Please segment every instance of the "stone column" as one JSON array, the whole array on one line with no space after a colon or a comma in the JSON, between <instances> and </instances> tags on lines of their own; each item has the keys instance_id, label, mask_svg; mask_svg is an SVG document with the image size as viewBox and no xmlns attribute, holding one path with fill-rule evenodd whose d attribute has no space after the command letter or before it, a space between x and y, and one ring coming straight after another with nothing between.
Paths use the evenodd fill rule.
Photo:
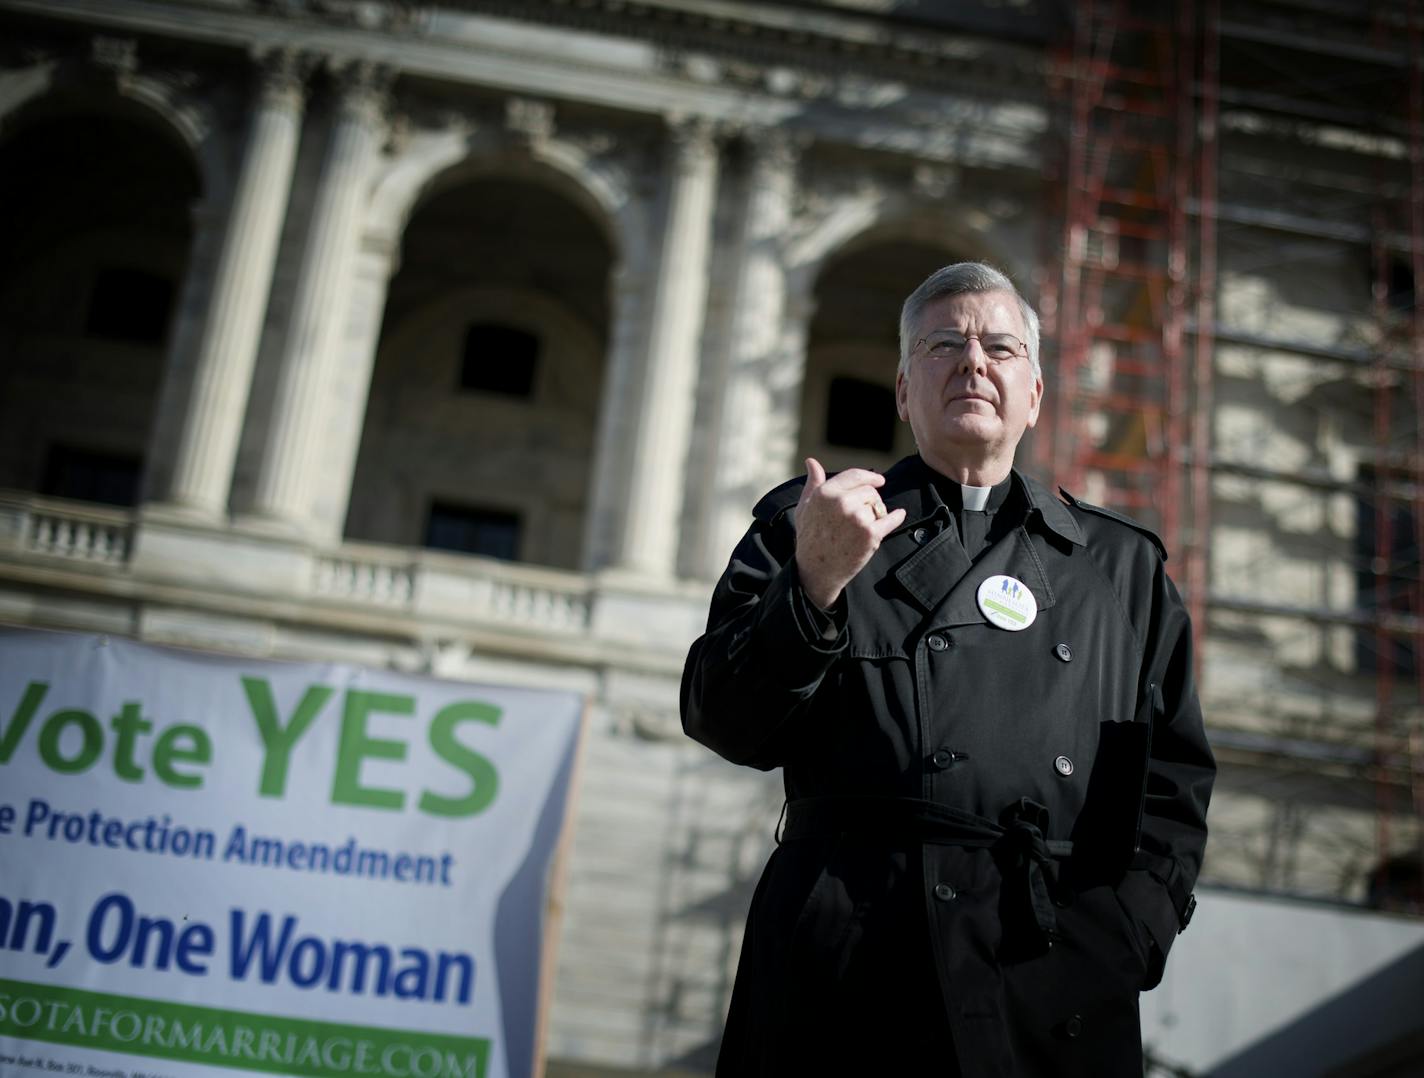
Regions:
<instances>
[{"instance_id":1,"label":"stone column","mask_svg":"<svg viewBox=\"0 0 1424 1078\"><path fill-rule=\"evenodd\" d=\"M358 64L342 70L329 140L319 177L296 280L271 416L256 485L253 510L256 521L306 533L313 529L312 497L318 469L318 452L325 429L337 347L346 315L365 202L380 141L387 72L368 64Z\"/></svg>"},{"instance_id":2,"label":"stone column","mask_svg":"<svg viewBox=\"0 0 1424 1078\"><path fill-rule=\"evenodd\" d=\"M296 56L284 51L264 61L255 109L214 275L207 314L196 350L194 378L178 445L167 502L207 517L220 517L226 509L242 422L246 410L254 362L268 301L277 248L289 196L303 110L303 86Z\"/></svg>"},{"instance_id":3,"label":"stone column","mask_svg":"<svg viewBox=\"0 0 1424 1078\"><path fill-rule=\"evenodd\" d=\"M588 508L586 512L582 566L590 572L612 563L627 502L625 484L628 457L629 409L625 404L634 399L643 349L644 312L647 276L629 259L616 266L610 277L610 295L613 323L601 393Z\"/></svg>"},{"instance_id":4,"label":"stone column","mask_svg":"<svg viewBox=\"0 0 1424 1078\"><path fill-rule=\"evenodd\" d=\"M348 512L389 285L398 263L398 242L367 236L350 275L348 313L344 321L345 331L336 344L337 361L329 385L325 439L319 449L317 460L322 481L310 501L316 533L334 539L342 534Z\"/></svg>"},{"instance_id":5,"label":"stone column","mask_svg":"<svg viewBox=\"0 0 1424 1078\"><path fill-rule=\"evenodd\" d=\"M645 575L667 578L675 574L682 501L708 281L708 261L718 164L718 148L710 123L700 120L674 122L669 153L667 207L656 271L643 370L643 385L635 414L625 510L614 566Z\"/></svg>"},{"instance_id":6,"label":"stone column","mask_svg":"<svg viewBox=\"0 0 1424 1078\"><path fill-rule=\"evenodd\" d=\"M720 575L735 544L749 525L751 508L760 495L788 476L784 454L771 452L772 420L778 404L778 388L794 376L786 345L786 278L781 245L792 220L797 147L785 134L760 130L749 137L750 163L733 298L728 347L713 410L706 472L699 486L697 544L691 561L699 575L713 579Z\"/></svg>"}]
</instances>

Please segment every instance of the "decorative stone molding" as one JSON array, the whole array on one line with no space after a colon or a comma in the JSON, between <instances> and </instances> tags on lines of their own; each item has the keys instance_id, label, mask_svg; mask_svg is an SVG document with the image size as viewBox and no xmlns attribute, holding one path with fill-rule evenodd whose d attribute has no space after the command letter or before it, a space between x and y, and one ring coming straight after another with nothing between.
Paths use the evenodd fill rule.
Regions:
<instances>
[{"instance_id":1,"label":"decorative stone molding","mask_svg":"<svg viewBox=\"0 0 1424 1078\"><path fill-rule=\"evenodd\" d=\"M311 54L287 47L257 46L250 51L257 68L259 105L301 109L304 103L307 82L317 65L317 59Z\"/></svg>"},{"instance_id":2,"label":"decorative stone molding","mask_svg":"<svg viewBox=\"0 0 1424 1078\"><path fill-rule=\"evenodd\" d=\"M391 90L398 72L393 66L366 59L347 57L333 57L326 60L326 66L333 76L337 92L338 111L343 115L374 125L385 121L392 108Z\"/></svg>"},{"instance_id":3,"label":"decorative stone molding","mask_svg":"<svg viewBox=\"0 0 1424 1078\"><path fill-rule=\"evenodd\" d=\"M406 0L264 0L256 0L256 6L265 12L290 19L314 19L340 26L391 34L424 30L429 20L433 5Z\"/></svg>"},{"instance_id":4,"label":"decorative stone molding","mask_svg":"<svg viewBox=\"0 0 1424 1078\"><path fill-rule=\"evenodd\" d=\"M698 84L730 86L745 90L770 93L776 96L811 101L831 96L836 81L828 75L786 65L764 64L741 59L716 57L703 52L670 48L662 50L657 55L658 66L663 72Z\"/></svg>"},{"instance_id":5,"label":"decorative stone molding","mask_svg":"<svg viewBox=\"0 0 1424 1078\"><path fill-rule=\"evenodd\" d=\"M951 166L921 163L915 166L912 176L913 191L919 196L936 200L945 198L959 186L959 171Z\"/></svg>"},{"instance_id":6,"label":"decorative stone molding","mask_svg":"<svg viewBox=\"0 0 1424 1078\"><path fill-rule=\"evenodd\" d=\"M672 166L677 171L700 169L718 156L720 141L728 134L725 127L705 117L674 112L666 117L669 141L673 149Z\"/></svg>"},{"instance_id":7,"label":"decorative stone molding","mask_svg":"<svg viewBox=\"0 0 1424 1078\"><path fill-rule=\"evenodd\" d=\"M539 24L622 36L653 43L663 72L704 84L728 85L807 100L833 96L850 66L861 80L930 85L941 91L952 85L969 92L986 84L1013 87L1036 85L1043 76L1041 52L1007 44L986 50L984 37L915 26L888 26L885 20L844 12L823 11L814 23L786 19L776 5L708 5L697 7L619 0L461 0L462 9Z\"/></svg>"},{"instance_id":8,"label":"decorative stone molding","mask_svg":"<svg viewBox=\"0 0 1424 1078\"><path fill-rule=\"evenodd\" d=\"M555 128L554 106L550 103L524 98L511 98L506 102L505 115L505 127L517 141L530 148L544 144L553 136Z\"/></svg>"},{"instance_id":9,"label":"decorative stone molding","mask_svg":"<svg viewBox=\"0 0 1424 1078\"><path fill-rule=\"evenodd\" d=\"M755 167L764 167L779 171L792 171L796 169L802 157L815 141L811 132L791 130L786 128L761 125L752 125L743 128L740 133L743 141L748 147Z\"/></svg>"},{"instance_id":10,"label":"decorative stone molding","mask_svg":"<svg viewBox=\"0 0 1424 1078\"><path fill-rule=\"evenodd\" d=\"M89 56L90 62L95 68L106 73L117 82L123 82L138 69L137 43L134 39L98 35L91 39Z\"/></svg>"}]
</instances>

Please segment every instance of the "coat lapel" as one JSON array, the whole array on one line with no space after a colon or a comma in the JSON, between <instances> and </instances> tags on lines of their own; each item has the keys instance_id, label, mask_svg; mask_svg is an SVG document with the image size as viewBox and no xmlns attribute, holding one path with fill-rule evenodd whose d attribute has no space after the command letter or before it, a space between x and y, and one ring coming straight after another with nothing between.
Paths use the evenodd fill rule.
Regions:
<instances>
[{"instance_id":1,"label":"coat lapel","mask_svg":"<svg viewBox=\"0 0 1424 1078\"><path fill-rule=\"evenodd\" d=\"M927 614L941 601L950 587L970 566L970 561L956 537L953 518L933 487L933 474L917 455L901 461L886 473L887 482L881 493L888 509L905 508L906 522L887 537L867 568L875 579L892 577L908 596ZM923 543L916 542L913 535L922 528L927 538Z\"/></svg>"},{"instance_id":2,"label":"coat lapel","mask_svg":"<svg viewBox=\"0 0 1424 1078\"><path fill-rule=\"evenodd\" d=\"M978 607L977 592L979 585L990 576L1005 575L1021 581L1033 594L1040 611L1053 607L1056 599L1040 558L1025 527L1021 525L988 550L972 568L956 577L942 603L934 609L929 622L940 629L984 622L984 618ZM961 549L960 555L968 562Z\"/></svg>"},{"instance_id":3,"label":"coat lapel","mask_svg":"<svg viewBox=\"0 0 1424 1078\"><path fill-rule=\"evenodd\" d=\"M892 575L925 613L934 610L958 581L971 569L972 563L958 539L952 519L947 521L944 530L896 567Z\"/></svg>"},{"instance_id":4,"label":"coat lapel","mask_svg":"<svg viewBox=\"0 0 1424 1078\"><path fill-rule=\"evenodd\" d=\"M1034 595L1040 610L1049 608L1057 602L1042 562L1024 525L1020 525L986 552L977 564L971 562L957 534L953 517L933 488L933 474L918 456L912 456L888 470L882 496L889 509L906 508L907 522L888 537L867 568L875 579L892 577L906 596L931 617L927 623L947 627L984 622L977 603L977 588L986 577L1003 574L1022 581ZM1041 524L1077 544L1082 544L1081 532L1064 506L1030 479L1021 476L1032 519L1036 514ZM912 538L917 528L926 528L931 536L922 546Z\"/></svg>"}]
</instances>

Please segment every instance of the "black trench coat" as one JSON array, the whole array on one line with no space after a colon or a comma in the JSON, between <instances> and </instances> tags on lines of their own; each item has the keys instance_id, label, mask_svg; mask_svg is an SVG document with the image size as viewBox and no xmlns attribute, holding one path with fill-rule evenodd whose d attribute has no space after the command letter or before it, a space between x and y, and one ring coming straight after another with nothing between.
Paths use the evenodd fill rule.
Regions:
<instances>
[{"instance_id":1,"label":"black trench coat","mask_svg":"<svg viewBox=\"0 0 1424 1078\"><path fill-rule=\"evenodd\" d=\"M713 596L707 632L693 644L683 676L682 706L685 731L732 762L783 771L788 804L779 840L754 895L718 1066L718 1075L962 1074L971 1078L1141 1075L1137 993L1158 983L1168 949L1187 920L1206 837L1205 814L1214 771L1193 682L1190 625L1155 535L1103 509L1056 497L1015 471L1023 523L971 563L927 466L916 455L888 470L881 498L908 516L848 586L832 640L808 606L796 570L794 509L804 480L791 481L764 497ZM1037 618L1022 632L996 628L981 614L975 594L982 580L1002 573L1026 585L1037 600Z\"/></svg>"}]
</instances>

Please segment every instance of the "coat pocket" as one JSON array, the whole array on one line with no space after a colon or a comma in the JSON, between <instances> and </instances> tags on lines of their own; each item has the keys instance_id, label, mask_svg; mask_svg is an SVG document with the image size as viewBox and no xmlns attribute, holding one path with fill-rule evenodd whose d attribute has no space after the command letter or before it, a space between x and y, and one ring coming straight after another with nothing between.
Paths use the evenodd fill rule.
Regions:
<instances>
[{"instance_id":1,"label":"coat pocket","mask_svg":"<svg viewBox=\"0 0 1424 1078\"><path fill-rule=\"evenodd\" d=\"M1130 864L1136 852L1150 749L1150 725L1142 722L1107 722L1099 723L1099 737L1083 806L1073 827L1074 871L1078 879L1091 883L1104 883L1119 876Z\"/></svg>"},{"instance_id":2,"label":"coat pocket","mask_svg":"<svg viewBox=\"0 0 1424 1078\"><path fill-rule=\"evenodd\" d=\"M869 992L872 999L882 986L900 976L893 955L911 939L923 946L924 921L918 914L923 900L919 887L909 885L908 856L904 850L887 850L879 841L864 843L854 836L842 835L832 841L819 873L808 892L792 928L788 973L792 984L811 998L830 998L837 1007Z\"/></svg>"},{"instance_id":3,"label":"coat pocket","mask_svg":"<svg viewBox=\"0 0 1424 1078\"><path fill-rule=\"evenodd\" d=\"M808 893L792 929L790 952L790 976L795 988L812 994L824 990L844 975L849 957L854 949L854 938L860 912L847 878L848 867L842 854L841 842L838 838L829 846L821 869Z\"/></svg>"},{"instance_id":4,"label":"coat pocket","mask_svg":"<svg viewBox=\"0 0 1424 1078\"><path fill-rule=\"evenodd\" d=\"M1119 987L1133 991L1139 990L1146 976L1149 963L1148 947L1140 929L1111 886L1099 885L1082 890L1070 904L1059 911L1059 927L1065 943L1093 965L1110 974Z\"/></svg>"}]
</instances>

